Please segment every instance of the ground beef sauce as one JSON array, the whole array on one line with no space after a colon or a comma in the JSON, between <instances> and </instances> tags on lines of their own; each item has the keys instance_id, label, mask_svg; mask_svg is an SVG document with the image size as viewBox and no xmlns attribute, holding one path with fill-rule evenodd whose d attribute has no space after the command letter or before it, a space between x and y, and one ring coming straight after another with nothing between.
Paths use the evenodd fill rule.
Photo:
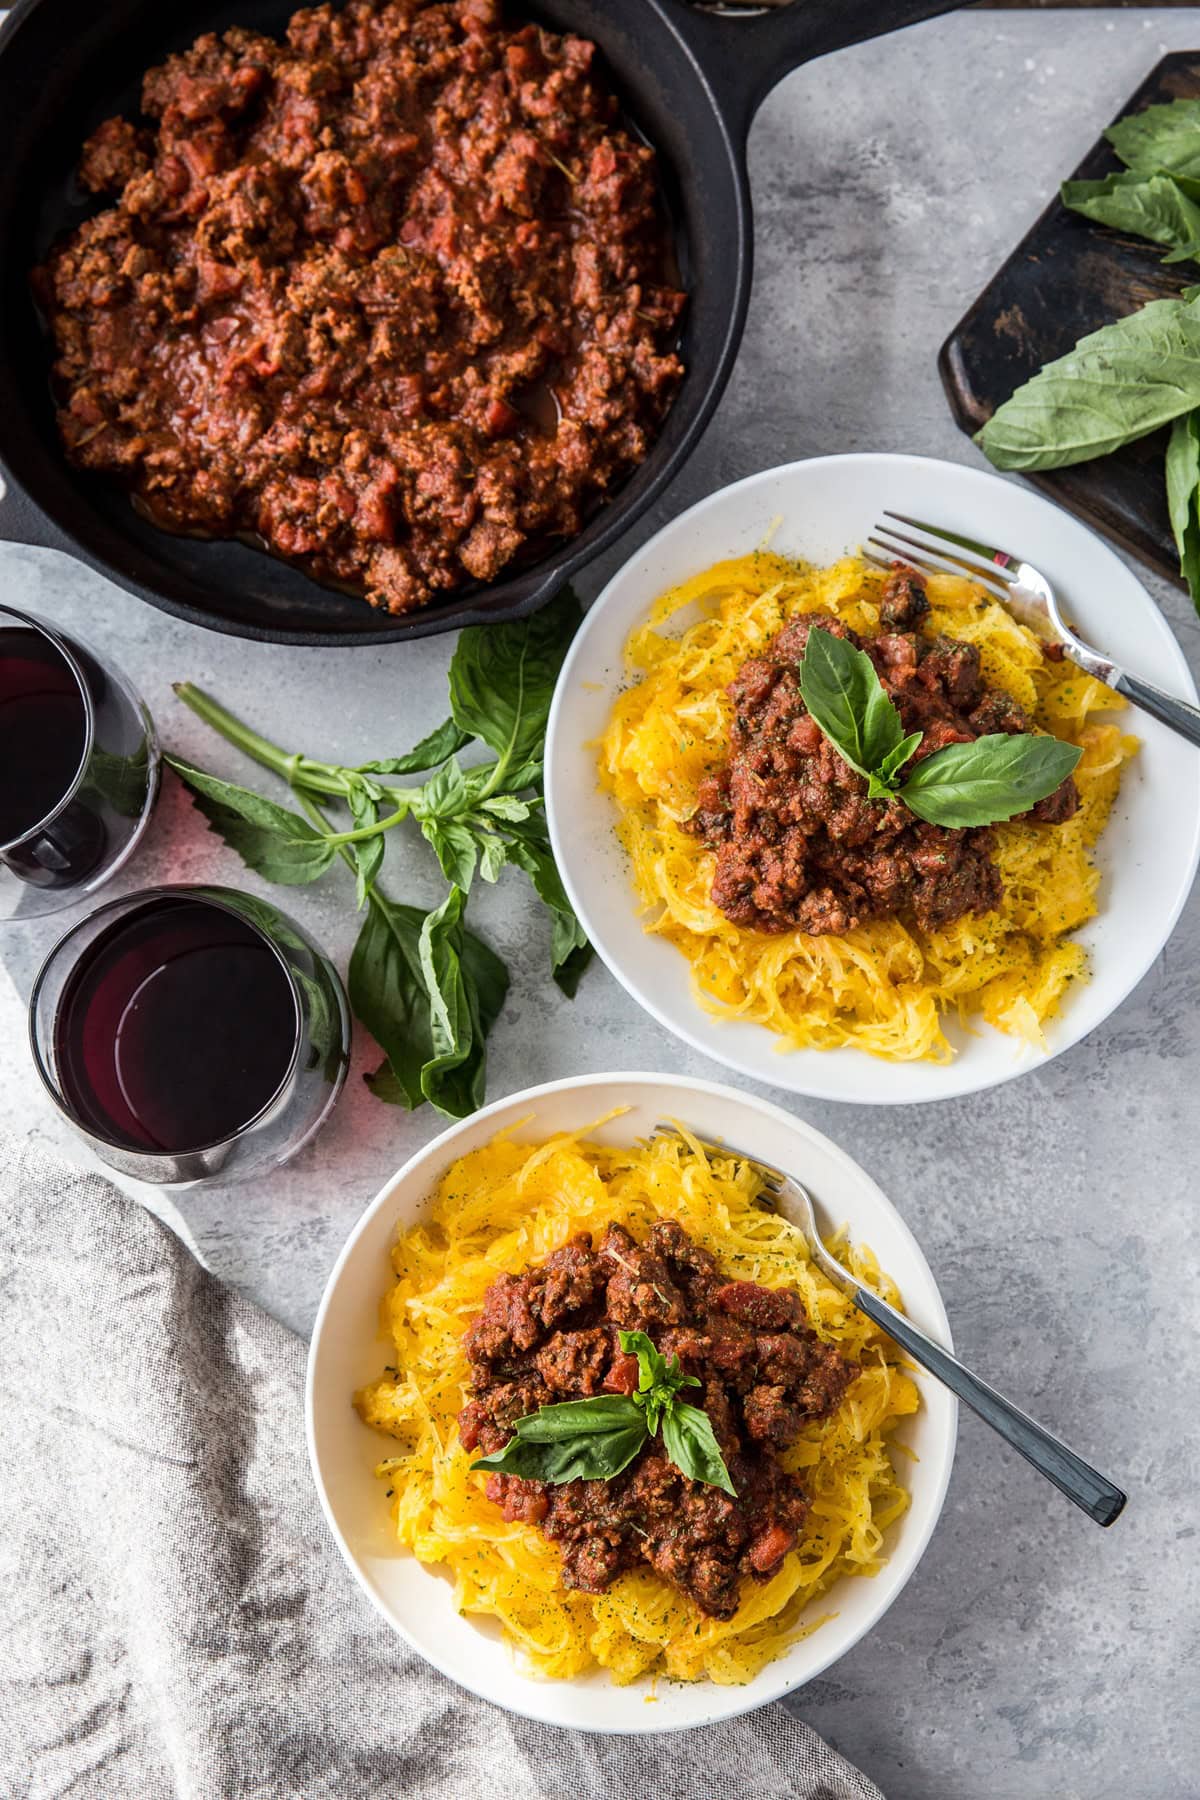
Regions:
<instances>
[{"instance_id":1,"label":"ground beef sauce","mask_svg":"<svg viewBox=\"0 0 1200 1800\"><path fill-rule=\"evenodd\" d=\"M528 1272L494 1281L465 1339L475 1393L458 1418L464 1447L489 1455L505 1446L516 1420L547 1404L636 1389L637 1361L619 1349L618 1330L645 1330L664 1356L678 1355L684 1370L701 1381L682 1396L707 1411L738 1498L684 1476L664 1455L656 1437L617 1478L552 1485L500 1473L488 1476L487 1492L510 1520L526 1520L561 1547L564 1581L573 1588L602 1593L619 1573L647 1562L712 1616L729 1619L737 1609L742 1577L768 1578L794 1546L807 1508L802 1484L781 1468L776 1452L793 1443L805 1422L832 1413L858 1369L808 1329L797 1294L723 1279L713 1258L673 1222L659 1221L640 1245L620 1226L610 1225L596 1249L583 1233Z\"/></svg>"},{"instance_id":2,"label":"ground beef sauce","mask_svg":"<svg viewBox=\"0 0 1200 1800\"><path fill-rule=\"evenodd\" d=\"M652 152L625 129L590 42L529 26L503 30L496 0L357 0L295 13L282 44L244 29L206 36L144 77L142 126L112 118L85 145L79 178L87 191L117 198L55 249L34 282L53 331L60 431L74 463L121 475L156 522L180 532L245 536L396 613L425 604L440 591L495 578L506 565L578 530L587 514L645 455L683 374L674 346L682 306Z\"/></svg>"},{"instance_id":3,"label":"ground beef sauce","mask_svg":"<svg viewBox=\"0 0 1200 1800\"><path fill-rule=\"evenodd\" d=\"M879 635L860 636L831 614L813 613L793 618L765 652L744 664L728 690L735 706L730 760L702 784L689 828L717 852L712 900L732 922L770 933L799 928L811 934L843 934L869 919L906 916L930 931L968 913L983 914L998 903L1002 888L990 829L949 829L922 822L901 803L868 800L866 782L840 758L808 713L800 694L799 669L811 629L820 628L867 651L908 732L925 732L914 760L985 734L1030 732L1033 725L1011 696L983 684L978 647L920 631L930 605L917 574L898 567L884 584ZM1055 825L1073 817L1080 800L1070 777L1026 817Z\"/></svg>"}]
</instances>

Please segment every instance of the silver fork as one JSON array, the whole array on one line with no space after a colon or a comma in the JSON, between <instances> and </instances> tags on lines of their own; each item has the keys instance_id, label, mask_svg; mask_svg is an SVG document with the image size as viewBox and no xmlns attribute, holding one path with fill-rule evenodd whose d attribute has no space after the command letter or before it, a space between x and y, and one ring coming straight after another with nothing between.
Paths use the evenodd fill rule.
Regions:
<instances>
[{"instance_id":1,"label":"silver fork","mask_svg":"<svg viewBox=\"0 0 1200 1800\"><path fill-rule=\"evenodd\" d=\"M707 1156L735 1157L752 1168L780 1215L803 1232L811 1256L823 1273L850 1298L853 1304L970 1407L1043 1475L1099 1525L1110 1526L1126 1504L1126 1495L1098 1471L917 1328L908 1319L859 1282L824 1246L810 1194L797 1180L729 1145L719 1145L691 1135ZM678 1126L661 1121L653 1133L688 1140Z\"/></svg>"},{"instance_id":2,"label":"silver fork","mask_svg":"<svg viewBox=\"0 0 1200 1800\"><path fill-rule=\"evenodd\" d=\"M1024 624L1049 622L1069 659L1191 742L1200 747L1200 709L1169 694L1123 668L1082 641L1065 621L1051 583L1037 568L1011 554L934 525L885 510L884 518L909 529L907 534L884 522L876 525L864 551L867 560L886 568L895 559L922 571L966 575L996 597Z\"/></svg>"}]
</instances>

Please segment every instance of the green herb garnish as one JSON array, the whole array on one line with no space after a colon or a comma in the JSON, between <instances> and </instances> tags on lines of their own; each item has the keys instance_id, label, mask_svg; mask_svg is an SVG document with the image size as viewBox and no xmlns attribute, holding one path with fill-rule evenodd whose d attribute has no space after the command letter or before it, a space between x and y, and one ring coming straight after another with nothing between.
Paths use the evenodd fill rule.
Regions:
<instances>
[{"instance_id":1,"label":"green herb garnish","mask_svg":"<svg viewBox=\"0 0 1200 1800\"><path fill-rule=\"evenodd\" d=\"M1163 299L1084 337L1068 354L1047 365L1002 405L975 438L997 468L1029 471L1063 467L1109 453L1200 406L1200 306L1183 299Z\"/></svg>"},{"instance_id":2,"label":"green herb garnish","mask_svg":"<svg viewBox=\"0 0 1200 1800\"><path fill-rule=\"evenodd\" d=\"M502 960L464 924L468 895L476 875L494 883L509 864L523 871L552 917L551 972L560 989L572 996L591 952L562 886L550 847L542 791L544 733L558 670L581 615L573 594L568 590L529 620L463 630L449 669L450 717L406 754L349 767L286 751L268 741L191 684L176 686L178 697L224 738L289 784L304 815L172 757L168 759L214 830L264 879L286 885L306 885L325 874L339 854L356 876L356 904L367 911L351 956L347 984L351 1008L386 1054L367 1084L381 1101L415 1107L426 1101L450 1117L464 1117L483 1103L487 1037L505 1001L509 976ZM377 884L389 832L411 819L434 852L450 889L443 902L429 912L392 900ZM457 757L478 739L493 759L463 768ZM342 830L326 814L330 802L343 806L350 817ZM392 777L428 772L425 782L400 786Z\"/></svg>"},{"instance_id":3,"label":"green herb garnish","mask_svg":"<svg viewBox=\"0 0 1200 1800\"><path fill-rule=\"evenodd\" d=\"M701 1385L697 1378L683 1373L678 1357L664 1358L644 1331L619 1332L621 1350L638 1358L639 1384L633 1396L605 1395L545 1407L514 1422L512 1437L501 1451L475 1461L471 1468L501 1472L556 1485L576 1479L611 1479L622 1472L649 1441L660 1432L665 1455L688 1477L737 1497L706 1412L679 1399L682 1388Z\"/></svg>"},{"instance_id":4,"label":"green herb garnish","mask_svg":"<svg viewBox=\"0 0 1200 1800\"><path fill-rule=\"evenodd\" d=\"M1166 481L1169 515L1180 559L1181 571L1196 602L1200 605L1200 448L1200 414L1194 411L1176 419L1173 425L1166 455Z\"/></svg>"},{"instance_id":5,"label":"green herb garnish","mask_svg":"<svg viewBox=\"0 0 1200 1800\"><path fill-rule=\"evenodd\" d=\"M1099 224L1152 241L1170 252L1164 259L1168 264L1200 257L1200 207L1187 186L1166 173L1142 174L1127 170L1099 179L1063 183L1059 193L1064 205Z\"/></svg>"},{"instance_id":6,"label":"green herb garnish","mask_svg":"<svg viewBox=\"0 0 1200 1800\"><path fill-rule=\"evenodd\" d=\"M1169 510L1181 568L1196 608L1200 611L1200 467L1194 450L1195 412L1200 406L1200 311L1193 286L1176 299L1158 300L1086 337L1017 390L975 437L996 467L1032 471L1064 467L1109 453L1165 425L1173 425L1166 467ZM1166 262L1200 261L1200 99L1179 99L1126 117L1105 133L1126 168L1098 180L1066 182L1060 190L1063 204L1094 222L1162 246Z\"/></svg>"},{"instance_id":7,"label":"green herb garnish","mask_svg":"<svg viewBox=\"0 0 1200 1800\"><path fill-rule=\"evenodd\" d=\"M810 631L800 669L800 691L810 715L843 760L867 781L869 798L898 800L926 822L955 829L986 825L1012 819L1055 791L1076 767L1082 751L1050 735L986 734L969 743L951 744L923 759L902 779L905 764L922 742L922 732L905 735L902 720L867 653L817 626Z\"/></svg>"},{"instance_id":8,"label":"green herb garnish","mask_svg":"<svg viewBox=\"0 0 1200 1800\"><path fill-rule=\"evenodd\" d=\"M1104 134L1126 166L1139 173L1167 172L1185 178L1200 178L1200 100L1192 98L1152 106L1119 121Z\"/></svg>"}]
</instances>

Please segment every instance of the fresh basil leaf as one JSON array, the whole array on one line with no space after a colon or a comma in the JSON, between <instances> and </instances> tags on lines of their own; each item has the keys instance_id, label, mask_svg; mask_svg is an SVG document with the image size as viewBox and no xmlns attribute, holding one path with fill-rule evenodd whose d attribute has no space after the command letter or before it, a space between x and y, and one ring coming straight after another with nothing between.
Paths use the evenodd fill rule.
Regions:
<instances>
[{"instance_id":1,"label":"fresh basil leaf","mask_svg":"<svg viewBox=\"0 0 1200 1800\"><path fill-rule=\"evenodd\" d=\"M1200 179L1200 100L1192 98L1152 106L1123 118L1105 132L1106 138L1130 169L1143 173L1165 172Z\"/></svg>"},{"instance_id":2,"label":"fresh basil leaf","mask_svg":"<svg viewBox=\"0 0 1200 1800\"><path fill-rule=\"evenodd\" d=\"M457 821L426 818L421 821L422 834L434 849L447 881L465 891L469 890L474 876L478 852L478 842L469 827Z\"/></svg>"},{"instance_id":3,"label":"fresh basil leaf","mask_svg":"<svg viewBox=\"0 0 1200 1800\"><path fill-rule=\"evenodd\" d=\"M920 819L955 830L1001 822L1028 811L1036 802L1053 793L1075 769L1082 751L1052 736L989 734L968 743L952 744L921 761L899 791L899 797Z\"/></svg>"},{"instance_id":4,"label":"fresh basil leaf","mask_svg":"<svg viewBox=\"0 0 1200 1800\"><path fill-rule=\"evenodd\" d=\"M904 764L915 752L923 740L924 732L919 730L903 738L883 759L879 766L878 774L886 780L891 780L897 775Z\"/></svg>"},{"instance_id":5,"label":"fresh basil leaf","mask_svg":"<svg viewBox=\"0 0 1200 1800\"><path fill-rule=\"evenodd\" d=\"M489 883L496 882L507 861L507 847L503 839L491 833L486 833L481 836L479 843L479 867L482 878Z\"/></svg>"},{"instance_id":6,"label":"fresh basil leaf","mask_svg":"<svg viewBox=\"0 0 1200 1800\"><path fill-rule=\"evenodd\" d=\"M1170 175L1127 172L1112 174L1101 180L1065 182L1059 191L1064 205L1099 224L1139 236L1166 247L1173 253L1166 258L1167 263L1196 258L1200 253L1200 208Z\"/></svg>"},{"instance_id":7,"label":"fresh basil leaf","mask_svg":"<svg viewBox=\"0 0 1200 1800\"><path fill-rule=\"evenodd\" d=\"M427 915L420 936L420 965L428 997L433 1054L421 1072L421 1092L436 1108L452 1117L465 1117L483 1103L486 1077L486 1039L507 995L508 977L503 963L483 943L466 931L461 921L467 897L459 887L453 887L441 907Z\"/></svg>"},{"instance_id":8,"label":"fresh basil leaf","mask_svg":"<svg viewBox=\"0 0 1200 1800\"><path fill-rule=\"evenodd\" d=\"M799 675L801 693L808 711L844 761L867 778L905 738L900 714L885 691L870 656L847 641L819 627L810 630Z\"/></svg>"},{"instance_id":9,"label":"fresh basil leaf","mask_svg":"<svg viewBox=\"0 0 1200 1800\"><path fill-rule=\"evenodd\" d=\"M644 1407L650 1432L656 1434L663 1419L674 1405L679 1390L684 1386L701 1386L698 1378L684 1373L678 1355L673 1355L669 1360L660 1353L645 1332L621 1330L618 1335L621 1351L636 1356L639 1370L637 1393L633 1396L635 1403Z\"/></svg>"},{"instance_id":10,"label":"fresh basil leaf","mask_svg":"<svg viewBox=\"0 0 1200 1800\"><path fill-rule=\"evenodd\" d=\"M422 1071L434 1056L429 1000L421 971L420 938L426 916L419 909L392 901L375 886L369 895L368 910L350 958L347 983L351 1008L385 1052L388 1062L367 1081L376 1097L413 1108L423 1103Z\"/></svg>"},{"instance_id":11,"label":"fresh basil leaf","mask_svg":"<svg viewBox=\"0 0 1200 1800\"><path fill-rule=\"evenodd\" d=\"M551 949L552 977L559 989L569 998L574 998L583 975L593 959L594 951L574 911L556 912L553 917Z\"/></svg>"},{"instance_id":12,"label":"fresh basil leaf","mask_svg":"<svg viewBox=\"0 0 1200 1800\"><path fill-rule=\"evenodd\" d=\"M664 1415L662 1422L662 1443L670 1460L686 1475L699 1482L717 1487L735 1498L736 1493L707 1413L701 1409L677 1400Z\"/></svg>"},{"instance_id":13,"label":"fresh basil leaf","mask_svg":"<svg viewBox=\"0 0 1200 1800\"><path fill-rule=\"evenodd\" d=\"M518 793L531 788L541 794L544 788L544 769L541 754L518 766L508 768L505 777L506 788L511 792Z\"/></svg>"},{"instance_id":14,"label":"fresh basil leaf","mask_svg":"<svg viewBox=\"0 0 1200 1800\"><path fill-rule=\"evenodd\" d=\"M473 797L467 774L462 769L455 758L451 758L424 783L414 804L414 810L419 817L448 818L462 811Z\"/></svg>"},{"instance_id":15,"label":"fresh basil leaf","mask_svg":"<svg viewBox=\"0 0 1200 1800\"><path fill-rule=\"evenodd\" d=\"M468 983L461 968L462 917L466 893L454 886L440 907L427 915L422 928L419 946L422 975L429 998L433 1056L423 1072L422 1090L427 1093L425 1077L440 1090L470 1061L475 1042ZM463 1112L476 1109L482 1102L482 1086L477 1093L472 1083L471 1103Z\"/></svg>"},{"instance_id":16,"label":"fresh basil leaf","mask_svg":"<svg viewBox=\"0 0 1200 1800\"><path fill-rule=\"evenodd\" d=\"M636 1356L639 1371L638 1392L644 1394L648 1392L666 1376L668 1365L666 1360L659 1352L648 1334L640 1330L632 1331L620 1330L618 1335L621 1351Z\"/></svg>"},{"instance_id":17,"label":"fresh basil leaf","mask_svg":"<svg viewBox=\"0 0 1200 1800\"><path fill-rule=\"evenodd\" d=\"M636 1424L631 1398L623 1395L601 1395L582 1400L547 1405L518 1421L517 1428L529 1442L566 1442L579 1435L602 1435L617 1426Z\"/></svg>"},{"instance_id":18,"label":"fresh basil leaf","mask_svg":"<svg viewBox=\"0 0 1200 1800\"><path fill-rule=\"evenodd\" d=\"M358 772L370 774L412 774L436 767L470 743L473 734L460 728L454 719L447 719L424 738L407 754L393 759L369 762L359 766Z\"/></svg>"},{"instance_id":19,"label":"fresh basil leaf","mask_svg":"<svg viewBox=\"0 0 1200 1800\"><path fill-rule=\"evenodd\" d=\"M190 791L195 805L208 821L210 828L241 856L245 864L268 880L283 885L303 885L318 879L328 869L336 853L306 820L251 790L223 781L170 756L167 760Z\"/></svg>"},{"instance_id":20,"label":"fresh basil leaf","mask_svg":"<svg viewBox=\"0 0 1200 1800\"><path fill-rule=\"evenodd\" d=\"M391 900L376 887L371 890L368 913L351 957L347 984L352 1009L386 1053L387 1062L365 1079L372 1092L383 1101L415 1108L425 1100L450 1117L464 1117L481 1105L486 1068L485 1041L503 1005L508 985L507 970L493 952L461 924L462 893L454 889L437 916ZM455 1047L442 1017L434 1028L435 997L427 985L423 956L430 920L430 955L446 976L456 1017L462 1018ZM442 958L442 936L456 891L458 900L447 956ZM446 996L438 986L435 1003L446 1011Z\"/></svg>"},{"instance_id":21,"label":"fresh basil leaf","mask_svg":"<svg viewBox=\"0 0 1200 1800\"><path fill-rule=\"evenodd\" d=\"M511 823L506 834L508 859L526 873L536 892L553 914L551 953L552 976L561 991L573 999L581 978L593 956L593 950L565 892L550 845L544 818L535 815L524 821Z\"/></svg>"},{"instance_id":22,"label":"fresh basil leaf","mask_svg":"<svg viewBox=\"0 0 1200 1800\"><path fill-rule=\"evenodd\" d=\"M583 614L571 589L567 586L544 608L527 619L463 629L450 667L449 678L452 713L460 729L481 739L495 752L506 774L540 757L554 686L566 651Z\"/></svg>"},{"instance_id":23,"label":"fresh basil leaf","mask_svg":"<svg viewBox=\"0 0 1200 1800\"><path fill-rule=\"evenodd\" d=\"M416 1101L411 1100L405 1087L396 1074L387 1058L374 1070L363 1075L364 1082L373 1096L386 1104L401 1106L410 1109L421 1104L423 1097L419 1095Z\"/></svg>"},{"instance_id":24,"label":"fresh basil leaf","mask_svg":"<svg viewBox=\"0 0 1200 1800\"><path fill-rule=\"evenodd\" d=\"M529 817L532 809L530 803L520 799L513 793L504 793L494 795L480 803L480 810L504 821L521 822Z\"/></svg>"},{"instance_id":25,"label":"fresh basil leaf","mask_svg":"<svg viewBox=\"0 0 1200 1800\"><path fill-rule=\"evenodd\" d=\"M503 1472L554 1484L580 1479L611 1479L625 1469L647 1441L648 1433L644 1411L626 1396L601 1396L547 1407L516 1422L513 1436L502 1451L475 1461L471 1468Z\"/></svg>"},{"instance_id":26,"label":"fresh basil leaf","mask_svg":"<svg viewBox=\"0 0 1200 1800\"><path fill-rule=\"evenodd\" d=\"M360 911L366 903L366 898L382 863L385 850L384 833L375 836L349 846L354 860L356 875L356 905ZM347 792L347 803L357 829L376 824L378 820L378 803L368 784L355 782Z\"/></svg>"},{"instance_id":27,"label":"fresh basil leaf","mask_svg":"<svg viewBox=\"0 0 1200 1800\"><path fill-rule=\"evenodd\" d=\"M1004 469L1036 470L1066 466L1103 455L1141 437L1200 405L1200 304L1172 299L1152 302L1138 311L1082 338L1072 351L1046 366L1002 405L974 438L995 466Z\"/></svg>"},{"instance_id":28,"label":"fresh basil leaf","mask_svg":"<svg viewBox=\"0 0 1200 1800\"><path fill-rule=\"evenodd\" d=\"M1180 567L1195 605L1200 609L1200 415L1193 412L1176 420L1171 433L1166 456L1166 486L1171 524L1180 559Z\"/></svg>"}]
</instances>

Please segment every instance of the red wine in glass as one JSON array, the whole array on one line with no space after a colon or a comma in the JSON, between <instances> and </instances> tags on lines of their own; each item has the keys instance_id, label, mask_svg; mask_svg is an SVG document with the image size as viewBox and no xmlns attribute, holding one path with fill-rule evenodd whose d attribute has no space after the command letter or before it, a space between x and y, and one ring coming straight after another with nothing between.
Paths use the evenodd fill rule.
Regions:
<instances>
[{"instance_id":1,"label":"red wine in glass","mask_svg":"<svg viewBox=\"0 0 1200 1800\"><path fill-rule=\"evenodd\" d=\"M293 1152L325 1117L344 1076L348 1047L347 1012L336 973L299 927L270 904L227 890L176 888L132 896L102 909L58 945L38 979L33 1002L34 1039L40 1070L61 1108L110 1163L150 1180L175 1181L272 1166Z\"/></svg>"},{"instance_id":2,"label":"red wine in glass","mask_svg":"<svg viewBox=\"0 0 1200 1800\"><path fill-rule=\"evenodd\" d=\"M157 790L158 753L151 722L135 693L115 670L102 665L87 647L29 616L0 605L0 918L36 915L62 905L106 879L128 855L149 816Z\"/></svg>"},{"instance_id":3,"label":"red wine in glass","mask_svg":"<svg viewBox=\"0 0 1200 1800\"><path fill-rule=\"evenodd\" d=\"M0 614L0 843L8 844L23 838L58 807L81 773L89 734L87 711L81 687L70 665L49 639L31 627L4 623Z\"/></svg>"}]
</instances>

